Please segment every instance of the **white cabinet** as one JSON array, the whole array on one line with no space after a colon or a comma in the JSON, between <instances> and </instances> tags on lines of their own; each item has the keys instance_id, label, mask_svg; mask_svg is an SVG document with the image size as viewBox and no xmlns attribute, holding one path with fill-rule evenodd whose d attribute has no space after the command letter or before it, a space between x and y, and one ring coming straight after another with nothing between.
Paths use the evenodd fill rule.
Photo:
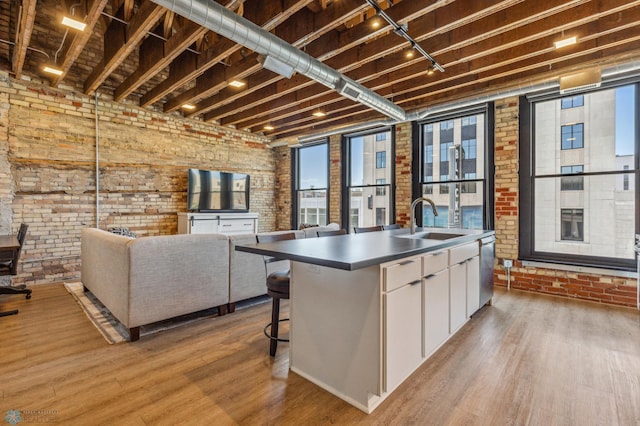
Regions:
<instances>
[{"instance_id":1,"label":"white cabinet","mask_svg":"<svg viewBox=\"0 0 640 426\"><path fill-rule=\"evenodd\" d=\"M422 303L421 264L419 256L397 262L384 265L382 269L383 277L383 313L384 335L383 391L388 392L394 389L418 367L422 361Z\"/></svg>"},{"instance_id":2,"label":"white cabinet","mask_svg":"<svg viewBox=\"0 0 640 426\"><path fill-rule=\"evenodd\" d=\"M181 213L178 213L178 234L208 234L212 233L235 234L249 234L258 232L258 215L255 213Z\"/></svg>"},{"instance_id":3,"label":"white cabinet","mask_svg":"<svg viewBox=\"0 0 640 426\"><path fill-rule=\"evenodd\" d=\"M425 358L431 355L449 336L449 269L444 269L434 274L430 274L424 278L424 351L423 355Z\"/></svg>"},{"instance_id":4,"label":"white cabinet","mask_svg":"<svg viewBox=\"0 0 640 426\"><path fill-rule=\"evenodd\" d=\"M450 317L449 332L453 333L465 323L467 318L466 315L466 261L453 265L451 265L449 269L450 275L450 292L449 296L450 300Z\"/></svg>"},{"instance_id":5,"label":"white cabinet","mask_svg":"<svg viewBox=\"0 0 640 426\"><path fill-rule=\"evenodd\" d=\"M384 391L389 391L395 388L419 366L422 360L422 331L421 284L419 280L408 284L384 295L385 319L385 351L386 369Z\"/></svg>"},{"instance_id":6,"label":"white cabinet","mask_svg":"<svg viewBox=\"0 0 640 426\"><path fill-rule=\"evenodd\" d=\"M467 317L471 317L480 307L480 267L479 256L474 256L467 261Z\"/></svg>"},{"instance_id":7,"label":"white cabinet","mask_svg":"<svg viewBox=\"0 0 640 426\"><path fill-rule=\"evenodd\" d=\"M449 263L450 279L450 332L453 333L460 328L477 308L479 301L479 243L475 240L474 242L454 247L450 249ZM472 309L475 305L473 312L469 312L470 308Z\"/></svg>"}]
</instances>

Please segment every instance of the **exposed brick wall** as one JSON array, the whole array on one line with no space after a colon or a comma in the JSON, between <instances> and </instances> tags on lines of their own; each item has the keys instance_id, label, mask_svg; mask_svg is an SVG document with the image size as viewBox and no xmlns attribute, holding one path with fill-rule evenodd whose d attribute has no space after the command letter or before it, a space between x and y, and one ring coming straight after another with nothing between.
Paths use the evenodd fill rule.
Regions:
<instances>
[{"instance_id":1,"label":"exposed brick wall","mask_svg":"<svg viewBox=\"0 0 640 426\"><path fill-rule=\"evenodd\" d=\"M96 150L95 98L22 80L9 79L6 74L0 74L0 180L0 201L9 200L11 209L2 209L0 223L10 223L14 233L22 221L30 225L18 275L13 281L34 284L77 279L79 274L80 229L96 225ZM99 227L124 226L142 236L177 233L177 212L186 210L187 168L198 168L249 173L251 177L251 210L258 213L260 231L274 230L276 226L275 183L275 164L273 151L266 146L267 140L251 134L183 118L142 109L127 102L114 103L106 96L98 101L99 179ZM10 182L4 185L8 175Z\"/></svg>"},{"instance_id":2,"label":"exposed brick wall","mask_svg":"<svg viewBox=\"0 0 640 426\"><path fill-rule=\"evenodd\" d=\"M411 171L412 153L412 129L410 123L403 123L395 126L395 171L396 177L395 196L396 222L404 227L408 227L410 220L410 207L412 200L412 175Z\"/></svg>"},{"instance_id":3,"label":"exposed brick wall","mask_svg":"<svg viewBox=\"0 0 640 426\"><path fill-rule=\"evenodd\" d=\"M291 200L292 195L291 190L291 180L292 176L291 167L291 149L287 144L274 148L275 160L275 169L277 172L275 178L275 203L272 202L275 213L275 229L280 230L284 230L291 229L292 225L291 209L292 211Z\"/></svg>"},{"instance_id":4,"label":"exposed brick wall","mask_svg":"<svg viewBox=\"0 0 640 426\"><path fill-rule=\"evenodd\" d=\"M329 221L337 223L342 227L341 190L342 185L341 176L342 159L341 156L341 135L337 134L330 137L330 154L330 178L329 188L330 192L329 208L330 210Z\"/></svg>"},{"instance_id":5,"label":"exposed brick wall","mask_svg":"<svg viewBox=\"0 0 640 426\"><path fill-rule=\"evenodd\" d=\"M627 306L636 306L636 292L637 280L597 274L572 272L550 268L526 267L518 259L519 226L518 219L519 210L518 189L518 163L519 159L518 146L518 121L519 111L518 98L514 97L495 102L495 164L496 168L495 183L495 202L496 260L495 285L507 287L508 283L507 274L502 263L505 259L515 260L510 272L510 284L511 288L570 297L611 304Z\"/></svg>"},{"instance_id":6,"label":"exposed brick wall","mask_svg":"<svg viewBox=\"0 0 640 426\"><path fill-rule=\"evenodd\" d=\"M495 152L494 156L495 166L495 205L496 257L500 258L517 259L518 255L518 161L518 109L518 97L513 97L495 102Z\"/></svg>"}]
</instances>

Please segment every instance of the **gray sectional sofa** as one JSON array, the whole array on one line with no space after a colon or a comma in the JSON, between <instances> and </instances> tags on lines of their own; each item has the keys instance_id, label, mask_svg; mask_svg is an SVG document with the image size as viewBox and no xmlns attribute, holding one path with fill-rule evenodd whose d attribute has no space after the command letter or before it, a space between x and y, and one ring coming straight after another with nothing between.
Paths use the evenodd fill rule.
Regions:
<instances>
[{"instance_id":1,"label":"gray sectional sofa","mask_svg":"<svg viewBox=\"0 0 640 426\"><path fill-rule=\"evenodd\" d=\"M187 234L143 237L134 239L93 228L84 228L81 234L81 280L85 288L98 298L113 315L130 330L131 342L139 339L140 326L209 308L218 307L220 315L234 311L236 302L266 294L266 274L272 270L288 268L287 261L270 263L266 272L262 256L234 251L237 244L256 243L256 234L225 235L221 234ZM310 228L296 232L296 238L315 237L318 230L338 229L338 225L332 224L325 227ZM279 233L293 231L275 231Z\"/></svg>"}]
</instances>

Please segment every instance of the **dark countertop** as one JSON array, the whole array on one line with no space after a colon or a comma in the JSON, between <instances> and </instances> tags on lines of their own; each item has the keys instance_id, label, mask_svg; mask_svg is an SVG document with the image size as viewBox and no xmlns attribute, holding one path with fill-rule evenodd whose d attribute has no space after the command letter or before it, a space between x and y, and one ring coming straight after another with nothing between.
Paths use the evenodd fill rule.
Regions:
<instances>
[{"instance_id":1,"label":"dark countertop","mask_svg":"<svg viewBox=\"0 0 640 426\"><path fill-rule=\"evenodd\" d=\"M448 247L467 242L481 239L495 235L494 231L459 229L427 228L418 228L414 237L410 236L408 229L403 229L326 237L289 240L267 243L240 245L236 246L236 250L251 253L263 255L346 270L354 270ZM431 232L441 234L463 234L460 236L446 240L424 239L419 237L425 232Z\"/></svg>"}]
</instances>

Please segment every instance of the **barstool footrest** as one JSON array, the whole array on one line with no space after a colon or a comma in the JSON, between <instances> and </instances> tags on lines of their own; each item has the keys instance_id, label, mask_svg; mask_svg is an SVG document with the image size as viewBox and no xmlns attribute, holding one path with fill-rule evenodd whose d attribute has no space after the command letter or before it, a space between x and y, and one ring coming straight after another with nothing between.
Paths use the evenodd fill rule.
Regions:
<instances>
[{"instance_id":1,"label":"barstool footrest","mask_svg":"<svg viewBox=\"0 0 640 426\"><path fill-rule=\"evenodd\" d=\"M270 322L264 327L263 332L265 336L271 340L274 340L280 342L289 342L289 339L285 339L272 336L266 331L271 328L272 323ZM279 322L282 322L289 321L289 318L283 318L285 319L280 319Z\"/></svg>"}]
</instances>

